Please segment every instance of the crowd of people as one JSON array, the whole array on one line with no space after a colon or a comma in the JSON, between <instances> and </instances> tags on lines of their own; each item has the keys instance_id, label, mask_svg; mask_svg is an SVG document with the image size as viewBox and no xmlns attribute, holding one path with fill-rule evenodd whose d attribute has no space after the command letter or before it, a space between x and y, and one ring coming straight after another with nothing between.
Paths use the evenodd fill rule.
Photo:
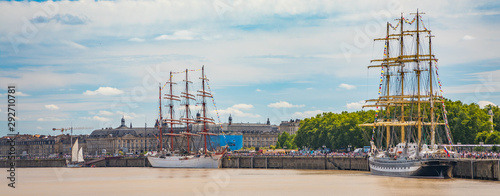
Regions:
<instances>
[{"instance_id":1,"label":"crowd of people","mask_svg":"<svg viewBox=\"0 0 500 196\"><path fill-rule=\"evenodd\" d=\"M460 158L479 159L500 159L500 153L494 152L477 152L461 151L461 152L456 153L460 155Z\"/></svg>"},{"instance_id":2,"label":"crowd of people","mask_svg":"<svg viewBox=\"0 0 500 196\"><path fill-rule=\"evenodd\" d=\"M368 153L364 153L344 152L331 152L327 153L323 152L316 151L318 152L297 152L277 153L268 153L250 152L246 152L242 153L238 152L231 152L227 154L230 156L313 156L311 157L317 156L321 156L350 157L348 156L355 157L359 156L363 157L368 155Z\"/></svg>"},{"instance_id":3,"label":"crowd of people","mask_svg":"<svg viewBox=\"0 0 500 196\"><path fill-rule=\"evenodd\" d=\"M369 155L369 153L359 152L360 153L348 152L335 152L325 153L317 151L318 152L302 152L296 151L298 152L276 153L270 153L248 152L241 153L237 152L232 152L228 153L228 156L312 156L310 157L319 156L345 157L365 157ZM455 158L474 159L500 159L500 152L477 152L463 151L459 151L451 155Z\"/></svg>"},{"instance_id":4,"label":"crowd of people","mask_svg":"<svg viewBox=\"0 0 500 196\"><path fill-rule=\"evenodd\" d=\"M265 153L253 151L245 152L231 151L233 152L228 152L226 156L302 156L313 157L318 156L341 157L367 157L370 153L360 152L333 152L311 151L295 151L275 153ZM500 159L500 152L494 152L490 151L486 152L466 151L459 151L455 153L451 153L452 157L456 158L473 159ZM68 154L64 155L54 156L16 156L16 159L65 159L69 159L72 157ZM88 159L109 157L114 155L85 155L83 159ZM124 157L138 157L142 154L126 154L124 155L118 155ZM0 157L0 160L7 160L9 157Z\"/></svg>"}]
</instances>

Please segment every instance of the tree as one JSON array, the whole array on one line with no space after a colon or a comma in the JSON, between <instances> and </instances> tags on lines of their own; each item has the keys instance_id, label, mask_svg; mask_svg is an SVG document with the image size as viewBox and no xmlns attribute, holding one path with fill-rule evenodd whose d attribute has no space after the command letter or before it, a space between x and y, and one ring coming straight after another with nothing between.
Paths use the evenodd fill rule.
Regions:
<instances>
[{"instance_id":1,"label":"tree","mask_svg":"<svg viewBox=\"0 0 500 196\"><path fill-rule=\"evenodd\" d=\"M309 147L315 149L325 146L332 149L347 148L348 144L354 147L360 147L368 145L372 135L372 127L360 127L359 124L373 122L375 117L375 110L363 111L335 113L327 112L305 119L301 121L299 130L292 140L294 145L300 147ZM465 104L460 101L452 101L445 98L446 113L453 141L468 144L483 142L488 143L500 143L498 131L494 134L490 134L491 124L487 113L488 109L481 109L476 103ZM443 122L444 110L439 104L434 111L441 119L437 122ZM429 122L430 117L430 110L424 110L423 118ZM495 130L499 129L500 118L494 118L494 124ZM500 117L500 109L497 107L492 107L493 113ZM380 110L378 119L384 118L385 110ZM410 116L409 112L413 110L407 109L404 116ZM281 139L278 145L283 145L286 139ZM428 103L424 103L422 108L429 108Z\"/></svg>"},{"instance_id":2,"label":"tree","mask_svg":"<svg viewBox=\"0 0 500 196\"><path fill-rule=\"evenodd\" d=\"M499 151L499 147L497 146L493 146L492 149L493 152L498 152Z\"/></svg>"},{"instance_id":3,"label":"tree","mask_svg":"<svg viewBox=\"0 0 500 196\"><path fill-rule=\"evenodd\" d=\"M290 135L286 132L284 132L278 136L278 141L276 147L277 148L282 148L286 147L288 149L296 149L297 147L294 142L295 134L294 135Z\"/></svg>"},{"instance_id":4,"label":"tree","mask_svg":"<svg viewBox=\"0 0 500 196\"><path fill-rule=\"evenodd\" d=\"M474 142L476 143L485 142L488 137L489 137L490 133L491 132L485 131L478 133L475 138Z\"/></svg>"},{"instance_id":5,"label":"tree","mask_svg":"<svg viewBox=\"0 0 500 196\"><path fill-rule=\"evenodd\" d=\"M500 144L500 132L497 131L493 131L495 132L490 133L486 139L485 140L485 144Z\"/></svg>"}]
</instances>

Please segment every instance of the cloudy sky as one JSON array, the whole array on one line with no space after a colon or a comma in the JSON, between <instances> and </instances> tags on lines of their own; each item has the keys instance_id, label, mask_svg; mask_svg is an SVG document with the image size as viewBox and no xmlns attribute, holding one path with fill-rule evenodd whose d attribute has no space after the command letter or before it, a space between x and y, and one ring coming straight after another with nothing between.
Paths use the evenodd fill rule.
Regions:
<instances>
[{"instance_id":1,"label":"cloudy sky","mask_svg":"<svg viewBox=\"0 0 500 196\"><path fill-rule=\"evenodd\" d=\"M158 114L158 84L167 82L169 72L205 67L221 121L225 122L230 113L235 122L265 122L268 117L274 125L283 120L310 117L322 112L360 111L363 99L376 98L379 70L366 69L371 59L379 58L384 46L373 42L373 38L384 37L385 21L392 22L403 13L409 19L416 10L424 12L423 21L436 37L433 40L433 52L439 59L439 70L445 97L469 103L500 105L500 3L496 1L298 1L242 1L238 0L180 1L151 1L60 1L0 2L0 90L0 112L4 117L0 119L0 128L7 127L7 85L16 85L17 94L16 128L21 133L59 134L51 128L80 127L91 127L92 129L75 130L75 134L88 134L94 129L119 126L121 116L134 126L152 125ZM201 71L190 72L190 81L201 77ZM180 83L185 75L175 74L173 79ZM200 89L196 81L191 88ZM212 117L217 118L217 113L211 112ZM8 134L2 129L1 136ZM212 100L208 100L213 110Z\"/></svg>"}]
</instances>

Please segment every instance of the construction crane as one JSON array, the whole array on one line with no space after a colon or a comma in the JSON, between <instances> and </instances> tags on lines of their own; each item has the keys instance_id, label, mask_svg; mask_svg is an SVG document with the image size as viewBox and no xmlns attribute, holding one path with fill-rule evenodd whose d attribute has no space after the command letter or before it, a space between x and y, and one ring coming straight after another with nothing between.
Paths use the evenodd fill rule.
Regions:
<instances>
[{"instance_id":1,"label":"construction crane","mask_svg":"<svg viewBox=\"0 0 500 196\"><path fill-rule=\"evenodd\" d=\"M70 137L70 144L71 142L70 149L71 152L72 148L72 144L73 146L72 137L72 133L74 129L94 129L91 127L72 127L68 128L54 128L52 129L53 131L60 130L62 134L64 131L68 131L69 130L71 134Z\"/></svg>"},{"instance_id":2,"label":"construction crane","mask_svg":"<svg viewBox=\"0 0 500 196\"><path fill-rule=\"evenodd\" d=\"M58 130L61 131L62 134L64 131L68 131L82 129L94 129L91 127L71 127L69 128L55 128L51 129L54 131Z\"/></svg>"}]
</instances>

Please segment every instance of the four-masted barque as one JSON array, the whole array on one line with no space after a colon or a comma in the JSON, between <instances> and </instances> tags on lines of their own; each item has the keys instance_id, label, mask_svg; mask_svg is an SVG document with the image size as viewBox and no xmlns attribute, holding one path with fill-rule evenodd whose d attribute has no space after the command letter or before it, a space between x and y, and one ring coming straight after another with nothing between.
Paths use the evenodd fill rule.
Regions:
<instances>
[{"instance_id":1,"label":"four-masted barque","mask_svg":"<svg viewBox=\"0 0 500 196\"><path fill-rule=\"evenodd\" d=\"M384 51L383 58L372 60L369 68L381 68L378 98L366 100L367 104L363 106L377 108L373 123L360 124L359 126L373 127L369 164L371 173L378 175L409 177L424 177L447 178L452 177L452 170L457 161L453 157L454 153L444 145L438 144L452 144L440 82L437 72L437 59L432 52L431 31L423 25L422 13L411 13L415 18L408 20L402 16L395 20L399 23L394 26L388 21L385 38L375 39L384 42Z\"/></svg>"},{"instance_id":2,"label":"four-masted barque","mask_svg":"<svg viewBox=\"0 0 500 196\"><path fill-rule=\"evenodd\" d=\"M170 78L167 83L169 86L169 93L165 95L164 99L168 100L169 115L167 118L163 118L161 110L162 107L161 102L162 97L160 85L160 113L158 126L160 135L160 152L154 156L148 156L148 160L153 167L172 168L218 168L219 166L221 157L225 154L227 147L211 147L210 136L216 136L216 134L209 132L209 124L215 124L213 118L207 117L207 105L206 98L212 98L212 94L206 89L206 83L208 80L204 73L204 65L201 70L202 74L201 78L201 90L196 91L201 103L201 114L195 119L191 116L190 108L191 102L196 101L195 95L190 92L189 86L191 82L188 77L188 69L185 70L186 77L184 81L185 89L180 96L173 94L173 72L170 72ZM181 105L185 107L185 113L180 118L176 119L174 115L174 101L180 101L184 101ZM193 144L191 137L202 137L203 145L200 151L193 150ZM175 138L181 138L187 146L181 150L175 150ZM163 150L163 135L170 137L170 145L167 150ZM185 125L185 131L180 133L174 133L174 125ZM202 130L196 133L191 130L195 124L201 125ZM168 125L169 133L163 133L163 124Z\"/></svg>"}]
</instances>

